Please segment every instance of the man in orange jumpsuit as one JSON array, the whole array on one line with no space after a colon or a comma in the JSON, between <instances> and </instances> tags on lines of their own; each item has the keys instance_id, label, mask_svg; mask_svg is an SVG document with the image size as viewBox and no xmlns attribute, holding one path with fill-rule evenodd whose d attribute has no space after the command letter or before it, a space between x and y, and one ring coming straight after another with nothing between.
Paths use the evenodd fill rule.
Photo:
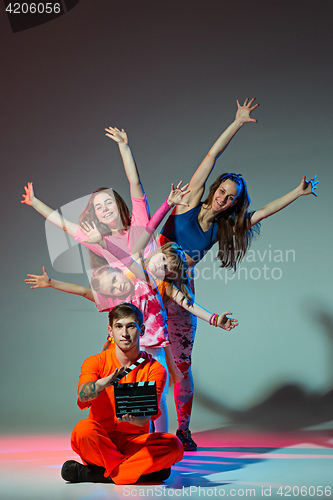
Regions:
<instances>
[{"instance_id":1,"label":"man in orange jumpsuit","mask_svg":"<svg viewBox=\"0 0 333 500\"><path fill-rule=\"evenodd\" d=\"M82 459L86 466L72 460L64 463L61 474L66 481L75 482L109 482L117 484L132 484L138 481L163 481L169 477L171 465L182 460L183 454L183 446L176 436L168 433L149 433L149 420L158 418L159 414L153 417L141 417L130 415L124 415L120 418L116 418L113 381L128 367L142 356L146 360L120 380L124 383L151 381L156 381L158 402L165 384L166 374L164 367L145 352L140 352L139 340L144 331L142 312L132 304L123 303L113 309L109 315L109 335L114 341L107 350L86 359L82 365L78 391L78 404L81 409L91 408L88 418L80 421L73 430L71 441L72 448Z\"/></svg>"}]
</instances>

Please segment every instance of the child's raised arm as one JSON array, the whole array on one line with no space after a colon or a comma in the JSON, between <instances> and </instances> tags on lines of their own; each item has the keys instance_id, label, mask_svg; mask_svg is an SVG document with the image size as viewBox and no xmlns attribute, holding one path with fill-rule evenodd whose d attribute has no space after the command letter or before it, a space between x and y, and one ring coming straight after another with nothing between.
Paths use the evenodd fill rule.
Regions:
<instances>
[{"instance_id":1,"label":"child's raised arm","mask_svg":"<svg viewBox=\"0 0 333 500\"><path fill-rule=\"evenodd\" d=\"M95 303L95 300L91 289L75 284L57 281L50 278L47 273L44 266L42 267L43 273L44 274L40 275L27 274L28 278L29 279L25 279L26 284L31 285L30 287L31 289L51 287L60 291L81 296Z\"/></svg>"},{"instance_id":2,"label":"child's raised arm","mask_svg":"<svg viewBox=\"0 0 333 500\"><path fill-rule=\"evenodd\" d=\"M176 302L182 307L194 315L210 324L223 329L229 331L238 326L238 321L232 318L228 318L227 316L231 312L225 312L219 315L217 314L213 314L205 309L199 305L195 303L189 305L187 300L185 296L175 287L173 287L172 294L172 299Z\"/></svg>"},{"instance_id":3,"label":"child's raised arm","mask_svg":"<svg viewBox=\"0 0 333 500\"><path fill-rule=\"evenodd\" d=\"M156 211L148 222L146 226L145 230L140 236L132 250L132 256L136 261L140 261L143 257L144 251L150 240L151 236L157 228L163 219L172 208L177 205L188 206L188 204L183 201L184 198L189 192L188 188L189 184L187 184L181 187L182 182L181 180L175 188L172 182L170 194L166 200Z\"/></svg>"},{"instance_id":4,"label":"child's raised arm","mask_svg":"<svg viewBox=\"0 0 333 500\"><path fill-rule=\"evenodd\" d=\"M105 129L106 133L105 135L113 140L118 143L119 149L122 159L126 175L130 185L131 197L142 199L144 196L144 190L140 180L138 169L136 164L132 153L128 143L128 138L126 133L124 129L120 130L115 127L110 127Z\"/></svg>"},{"instance_id":5,"label":"child's raised arm","mask_svg":"<svg viewBox=\"0 0 333 500\"><path fill-rule=\"evenodd\" d=\"M23 194L23 200L20 202L31 206L51 223L68 233L70 236L74 237L77 231L78 226L79 225L69 221L63 217L56 211L52 209L35 197L32 182L28 182L28 186L24 186L25 194Z\"/></svg>"}]
</instances>

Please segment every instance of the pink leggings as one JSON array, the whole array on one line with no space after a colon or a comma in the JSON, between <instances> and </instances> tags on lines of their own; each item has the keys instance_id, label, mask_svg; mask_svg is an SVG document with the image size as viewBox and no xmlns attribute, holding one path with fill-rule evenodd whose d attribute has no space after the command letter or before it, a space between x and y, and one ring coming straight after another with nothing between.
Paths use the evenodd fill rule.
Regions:
<instances>
[{"instance_id":1,"label":"pink leggings","mask_svg":"<svg viewBox=\"0 0 333 500\"><path fill-rule=\"evenodd\" d=\"M193 379L191 369L191 356L196 330L197 322L197 318L173 301L168 302L168 323L169 339L171 343L171 348L174 359L178 367L185 377L175 385L174 392L175 402L177 413L178 427L183 430L189 427L193 400Z\"/></svg>"}]
</instances>

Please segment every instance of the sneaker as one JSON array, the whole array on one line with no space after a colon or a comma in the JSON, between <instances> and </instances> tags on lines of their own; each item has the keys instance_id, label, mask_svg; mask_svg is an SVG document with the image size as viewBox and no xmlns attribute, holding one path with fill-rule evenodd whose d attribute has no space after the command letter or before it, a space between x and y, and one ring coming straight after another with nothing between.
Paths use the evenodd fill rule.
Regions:
<instances>
[{"instance_id":1,"label":"sneaker","mask_svg":"<svg viewBox=\"0 0 333 500\"><path fill-rule=\"evenodd\" d=\"M169 478L169 477L171 473L171 468L167 468L159 471L154 472L140 476L138 482L162 482Z\"/></svg>"},{"instance_id":2,"label":"sneaker","mask_svg":"<svg viewBox=\"0 0 333 500\"><path fill-rule=\"evenodd\" d=\"M102 483L111 483L113 482L110 477L104 477L105 469L101 467L93 465L83 465L73 460L69 460L64 463L61 470L61 475L64 480L73 483L85 482Z\"/></svg>"},{"instance_id":3,"label":"sneaker","mask_svg":"<svg viewBox=\"0 0 333 500\"><path fill-rule=\"evenodd\" d=\"M184 450L187 451L196 451L197 449L197 445L193 440L191 437L191 432L188 428L184 430L177 429L176 435L181 442L182 442Z\"/></svg>"}]
</instances>

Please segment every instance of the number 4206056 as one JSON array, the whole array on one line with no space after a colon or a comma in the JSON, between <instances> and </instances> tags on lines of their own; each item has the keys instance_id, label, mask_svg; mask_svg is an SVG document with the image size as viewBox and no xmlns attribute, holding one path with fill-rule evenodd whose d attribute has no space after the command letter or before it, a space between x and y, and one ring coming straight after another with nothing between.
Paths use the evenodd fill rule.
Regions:
<instances>
[{"instance_id":1,"label":"number 4206056","mask_svg":"<svg viewBox=\"0 0 333 500\"><path fill-rule=\"evenodd\" d=\"M302 497L306 496L307 498L314 497L316 498L321 497L326 497L331 496L331 487L329 486L323 487L325 486L300 486L302 487L296 486L282 486L276 491L277 495L288 497L293 497L297 496Z\"/></svg>"},{"instance_id":2,"label":"number 4206056","mask_svg":"<svg viewBox=\"0 0 333 500\"><path fill-rule=\"evenodd\" d=\"M24 2L22 3L11 3L6 7L6 11L12 14L21 14L32 13L30 14L38 13L42 14L43 13L61 13L61 6L59 2L54 4L49 2L45 3L40 2L38 3L28 3Z\"/></svg>"}]
</instances>

